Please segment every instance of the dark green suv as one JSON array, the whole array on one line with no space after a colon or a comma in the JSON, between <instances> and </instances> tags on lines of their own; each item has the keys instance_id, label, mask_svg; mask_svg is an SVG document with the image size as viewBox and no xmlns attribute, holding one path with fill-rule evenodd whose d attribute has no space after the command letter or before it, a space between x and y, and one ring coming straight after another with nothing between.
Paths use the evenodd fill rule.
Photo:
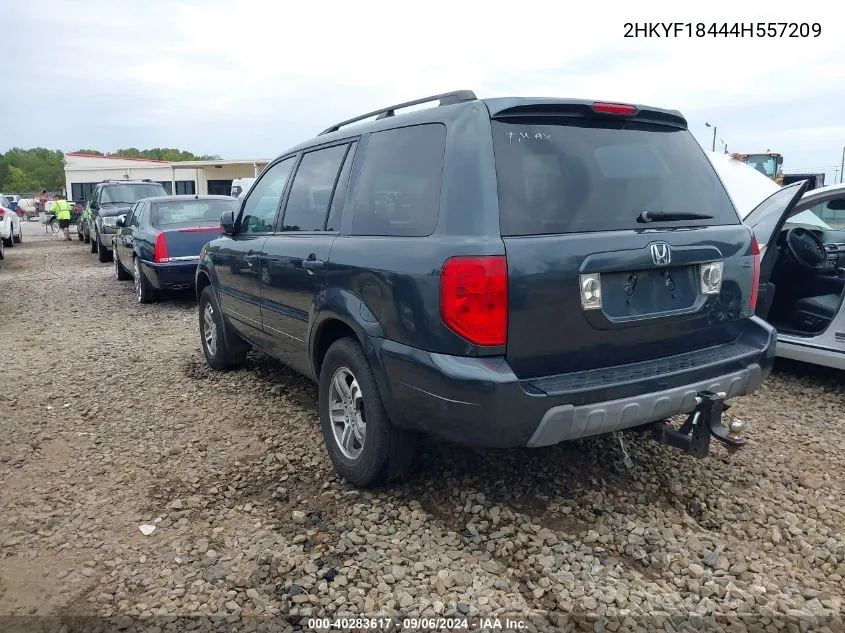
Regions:
<instances>
[{"instance_id":1,"label":"dark green suv","mask_svg":"<svg viewBox=\"0 0 845 633\"><path fill-rule=\"evenodd\" d=\"M109 262L112 256L112 240L117 231L117 217L128 212L129 208L139 200L151 197L168 196L167 190L159 183L147 179L143 180L107 180L97 184L77 226L78 240L91 244L91 252L97 254L99 262Z\"/></svg>"}]
</instances>

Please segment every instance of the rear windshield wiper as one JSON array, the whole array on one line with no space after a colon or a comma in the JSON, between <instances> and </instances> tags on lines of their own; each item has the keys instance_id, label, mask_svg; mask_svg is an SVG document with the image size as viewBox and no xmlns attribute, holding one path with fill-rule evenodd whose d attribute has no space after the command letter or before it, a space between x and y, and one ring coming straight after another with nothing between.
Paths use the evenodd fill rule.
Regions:
<instances>
[{"instance_id":1,"label":"rear windshield wiper","mask_svg":"<svg viewBox=\"0 0 845 633\"><path fill-rule=\"evenodd\" d=\"M679 221L686 220L713 219L714 216L699 213L681 212L643 211L637 218L637 222L642 223L648 223L656 221Z\"/></svg>"}]
</instances>

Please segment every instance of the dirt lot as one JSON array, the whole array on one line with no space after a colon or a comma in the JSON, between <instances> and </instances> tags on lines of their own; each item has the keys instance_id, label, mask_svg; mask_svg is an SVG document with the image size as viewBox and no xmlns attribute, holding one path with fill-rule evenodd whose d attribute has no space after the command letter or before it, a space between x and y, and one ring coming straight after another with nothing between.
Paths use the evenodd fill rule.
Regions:
<instances>
[{"instance_id":1,"label":"dirt lot","mask_svg":"<svg viewBox=\"0 0 845 633\"><path fill-rule=\"evenodd\" d=\"M628 474L615 469L620 447L612 437L582 441L545 450L476 451L429 443L411 480L389 491L359 492L334 477L316 426L315 387L263 355L252 354L245 369L221 375L207 369L200 350L195 304L189 296L149 305L135 304L131 283L115 281L110 264L98 264L85 245L47 240L31 222L24 243L8 250L0 269L0 413L3 435L0 444L0 613L135 615L182 614L419 615L520 616L541 630L563 625L564 614L609 616L608 630L680 630L666 618L686 620L699 629L710 615L748 616L720 622L731 630L842 630L845 565L845 381L840 373L782 364L756 395L737 401L733 411L748 422L749 447L731 456L717 444L709 460L697 460L643 439L629 438L627 448L636 466ZM144 522L157 525L148 537L138 529Z\"/></svg>"}]
</instances>

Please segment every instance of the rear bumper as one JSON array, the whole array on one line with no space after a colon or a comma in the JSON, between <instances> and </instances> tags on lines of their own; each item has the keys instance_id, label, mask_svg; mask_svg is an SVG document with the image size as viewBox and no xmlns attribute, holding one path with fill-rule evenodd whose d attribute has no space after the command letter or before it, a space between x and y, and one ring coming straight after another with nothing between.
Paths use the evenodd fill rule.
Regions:
<instances>
[{"instance_id":1,"label":"rear bumper","mask_svg":"<svg viewBox=\"0 0 845 633\"><path fill-rule=\"evenodd\" d=\"M609 368L524 380L517 378L503 357L486 358L450 356L428 352L383 339L373 339L372 357L388 414L396 424L436 435L461 444L498 447L546 445L638 426L694 410L696 393L705 390L727 393L727 399L753 392L771 371L775 350L775 329L756 317L748 320L742 335L732 343L665 358Z\"/></svg>"},{"instance_id":2,"label":"rear bumper","mask_svg":"<svg viewBox=\"0 0 845 633\"><path fill-rule=\"evenodd\" d=\"M144 263L144 270L151 285L157 289L185 289L194 287L198 258L195 260L189 260L177 262L158 264L147 262Z\"/></svg>"}]
</instances>

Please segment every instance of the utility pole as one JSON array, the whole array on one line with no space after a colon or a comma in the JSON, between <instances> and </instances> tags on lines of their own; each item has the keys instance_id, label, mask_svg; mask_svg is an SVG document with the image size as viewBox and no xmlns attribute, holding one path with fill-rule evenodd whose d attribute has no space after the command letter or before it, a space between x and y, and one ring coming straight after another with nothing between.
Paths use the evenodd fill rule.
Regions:
<instances>
[{"instance_id":1,"label":"utility pole","mask_svg":"<svg viewBox=\"0 0 845 633\"><path fill-rule=\"evenodd\" d=\"M840 176L838 177L840 178L839 182L842 183L843 181L843 170L845 170L845 147L843 147L842 158L841 164L839 172Z\"/></svg>"},{"instance_id":2,"label":"utility pole","mask_svg":"<svg viewBox=\"0 0 845 633\"><path fill-rule=\"evenodd\" d=\"M715 152L716 142L717 131L717 127L707 122L705 122L705 126L709 128L712 126L713 130L712 151Z\"/></svg>"}]
</instances>

